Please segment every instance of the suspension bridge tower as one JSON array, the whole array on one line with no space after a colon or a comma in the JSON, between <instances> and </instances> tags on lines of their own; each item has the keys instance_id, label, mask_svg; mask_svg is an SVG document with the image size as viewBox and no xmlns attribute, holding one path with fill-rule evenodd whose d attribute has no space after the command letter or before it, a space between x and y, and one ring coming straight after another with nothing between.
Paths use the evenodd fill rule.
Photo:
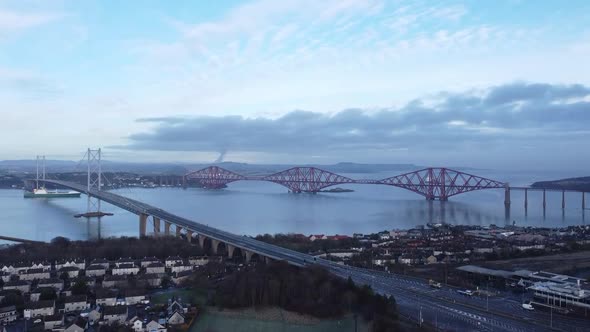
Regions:
<instances>
[{"instance_id":1,"label":"suspension bridge tower","mask_svg":"<svg viewBox=\"0 0 590 332\"><path fill-rule=\"evenodd\" d=\"M89 148L86 153L87 159L87 188L88 192L93 191L100 191L102 186L102 179L101 156L101 149L93 149L95 150ZM88 199L87 204L87 215L101 215L101 203L100 199L92 197L89 195L87 195Z\"/></svg>"}]
</instances>

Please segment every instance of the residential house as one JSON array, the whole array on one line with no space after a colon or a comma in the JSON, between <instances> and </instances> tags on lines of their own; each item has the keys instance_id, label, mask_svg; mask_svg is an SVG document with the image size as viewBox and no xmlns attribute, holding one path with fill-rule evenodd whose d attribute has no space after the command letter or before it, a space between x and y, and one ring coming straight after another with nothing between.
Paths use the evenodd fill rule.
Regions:
<instances>
[{"instance_id":1,"label":"residential house","mask_svg":"<svg viewBox=\"0 0 590 332\"><path fill-rule=\"evenodd\" d=\"M324 240L328 238L323 234L318 234L316 235L310 235L309 238L310 241L320 240Z\"/></svg>"},{"instance_id":2,"label":"residential house","mask_svg":"<svg viewBox=\"0 0 590 332\"><path fill-rule=\"evenodd\" d=\"M87 268L86 269L86 276L93 277L97 277L104 276L106 273L106 269L103 265L97 264L93 264L95 265L91 265Z\"/></svg>"},{"instance_id":3,"label":"residential house","mask_svg":"<svg viewBox=\"0 0 590 332\"><path fill-rule=\"evenodd\" d=\"M125 263L121 264L117 264L117 266L112 269L112 272L113 276L120 275L134 275L139 273L139 267L136 266L132 263Z\"/></svg>"},{"instance_id":4,"label":"residential house","mask_svg":"<svg viewBox=\"0 0 590 332\"><path fill-rule=\"evenodd\" d=\"M164 264L160 262L156 262L149 264L146 268L146 274L164 274L166 273Z\"/></svg>"},{"instance_id":5,"label":"residential house","mask_svg":"<svg viewBox=\"0 0 590 332\"><path fill-rule=\"evenodd\" d=\"M207 264L208 262L209 264L209 257L207 256L195 256L193 257L189 257L188 261L190 265L195 266L202 266Z\"/></svg>"},{"instance_id":6,"label":"residential house","mask_svg":"<svg viewBox=\"0 0 590 332\"><path fill-rule=\"evenodd\" d=\"M109 261L105 259L96 259L92 261L91 261L90 265L100 265L104 267L105 269L109 269L110 265Z\"/></svg>"},{"instance_id":7,"label":"residential house","mask_svg":"<svg viewBox=\"0 0 590 332\"><path fill-rule=\"evenodd\" d=\"M383 231L378 233L379 240L385 241L386 240L390 240L391 238L390 232L387 231Z\"/></svg>"},{"instance_id":8,"label":"residential house","mask_svg":"<svg viewBox=\"0 0 590 332\"><path fill-rule=\"evenodd\" d=\"M14 274L21 274L25 272L27 270L31 268L33 268L32 265L32 264L21 262L17 263L16 263L12 266L14 266Z\"/></svg>"},{"instance_id":9,"label":"residential house","mask_svg":"<svg viewBox=\"0 0 590 332\"><path fill-rule=\"evenodd\" d=\"M162 279L161 274L143 274L138 277L138 282L144 287L158 287L161 285Z\"/></svg>"},{"instance_id":10,"label":"residential house","mask_svg":"<svg viewBox=\"0 0 590 332\"><path fill-rule=\"evenodd\" d=\"M144 325L142 319L136 316L132 317L127 323L133 331L138 332L143 332L144 330Z\"/></svg>"},{"instance_id":11,"label":"residential house","mask_svg":"<svg viewBox=\"0 0 590 332\"><path fill-rule=\"evenodd\" d=\"M20 280L27 280L31 281L36 280L45 279L50 277L50 272L41 268L33 268L35 269L30 269L28 270L24 273L20 275Z\"/></svg>"},{"instance_id":12,"label":"residential house","mask_svg":"<svg viewBox=\"0 0 590 332\"><path fill-rule=\"evenodd\" d=\"M47 262L40 262L38 263L33 263L31 266L31 268L36 269L41 269L45 271L50 271L52 267L51 263Z\"/></svg>"},{"instance_id":13,"label":"residential house","mask_svg":"<svg viewBox=\"0 0 590 332\"><path fill-rule=\"evenodd\" d=\"M165 332L167 331L166 327L162 325L156 321L154 320L152 320L146 324L145 329L146 332Z\"/></svg>"},{"instance_id":14,"label":"residential house","mask_svg":"<svg viewBox=\"0 0 590 332\"><path fill-rule=\"evenodd\" d=\"M69 325L64 331L65 332L84 332L88 326L88 322L83 318L79 317Z\"/></svg>"},{"instance_id":15,"label":"residential house","mask_svg":"<svg viewBox=\"0 0 590 332\"><path fill-rule=\"evenodd\" d=\"M405 230L392 230L389 232L390 238L395 239L399 239L406 236L407 235L407 231Z\"/></svg>"},{"instance_id":16,"label":"residential house","mask_svg":"<svg viewBox=\"0 0 590 332\"><path fill-rule=\"evenodd\" d=\"M0 277L3 282L7 282L11 280L11 278L12 274L8 272L0 271Z\"/></svg>"},{"instance_id":17,"label":"residential house","mask_svg":"<svg viewBox=\"0 0 590 332\"><path fill-rule=\"evenodd\" d=\"M106 289L100 289L96 290L96 304L100 306L115 306L116 304L117 299L117 295L114 291Z\"/></svg>"},{"instance_id":18,"label":"residential house","mask_svg":"<svg viewBox=\"0 0 590 332\"><path fill-rule=\"evenodd\" d=\"M85 259L66 259L68 260L57 261L55 264L55 270L59 270L64 267L68 267L71 266L76 267L80 270L84 270L86 266L86 262Z\"/></svg>"},{"instance_id":19,"label":"residential house","mask_svg":"<svg viewBox=\"0 0 590 332\"><path fill-rule=\"evenodd\" d=\"M97 305L97 306L91 309L89 309L87 314L86 315L87 320L90 325L93 325L101 319L102 315L101 310L102 310L100 306Z\"/></svg>"},{"instance_id":20,"label":"residential house","mask_svg":"<svg viewBox=\"0 0 590 332\"><path fill-rule=\"evenodd\" d=\"M166 258L165 262L165 266L168 268L176 265L180 265L184 263L183 259L181 257L175 256L170 257Z\"/></svg>"},{"instance_id":21,"label":"residential house","mask_svg":"<svg viewBox=\"0 0 590 332\"><path fill-rule=\"evenodd\" d=\"M125 275L105 275L102 283L102 287L107 288L127 287L128 283L127 276Z\"/></svg>"},{"instance_id":22,"label":"residential house","mask_svg":"<svg viewBox=\"0 0 590 332\"><path fill-rule=\"evenodd\" d=\"M184 313L178 311L174 311L173 313L168 316L167 320L169 325L183 325L185 322L185 317Z\"/></svg>"},{"instance_id":23,"label":"residential house","mask_svg":"<svg viewBox=\"0 0 590 332\"><path fill-rule=\"evenodd\" d=\"M58 328L64 326L64 315L59 313L54 315L46 316L44 318L44 329L47 330L53 330Z\"/></svg>"},{"instance_id":24,"label":"residential house","mask_svg":"<svg viewBox=\"0 0 590 332\"><path fill-rule=\"evenodd\" d=\"M89 288L94 288L96 285L96 278L88 276L79 276L79 277L74 279L71 281L72 285L78 282L82 282L86 284Z\"/></svg>"},{"instance_id":25,"label":"residential house","mask_svg":"<svg viewBox=\"0 0 590 332\"><path fill-rule=\"evenodd\" d=\"M24 318L32 318L42 316L50 316L55 314L55 301L51 300L46 300L48 301L44 301L30 302L26 303L24 307Z\"/></svg>"},{"instance_id":26,"label":"residential house","mask_svg":"<svg viewBox=\"0 0 590 332\"><path fill-rule=\"evenodd\" d=\"M73 295L65 298L64 306L64 310L66 313L76 311L81 311L88 308L87 298L86 295Z\"/></svg>"},{"instance_id":27,"label":"residential house","mask_svg":"<svg viewBox=\"0 0 590 332\"><path fill-rule=\"evenodd\" d=\"M337 241L342 240L350 239L350 237L345 235L339 235L338 234L334 235L325 237L329 240Z\"/></svg>"},{"instance_id":28,"label":"residential house","mask_svg":"<svg viewBox=\"0 0 590 332\"><path fill-rule=\"evenodd\" d=\"M125 301L127 305L132 305L140 303L146 300L147 296L146 297L147 294L145 290L139 289L130 289L125 291Z\"/></svg>"},{"instance_id":29,"label":"residential house","mask_svg":"<svg viewBox=\"0 0 590 332\"><path fill-rule=\"evenodd\" d=\"M172 278L171 278L174 283L179 284L187 280L192 275L192 271L181 271L183 272L179 272L173 273Z\"/></svg>"},{"instance_id":30,"label":"residential house","mask_svg":"<svg viewBox=\"0 0 590 332\"><path fill-rule=\"evenodd\" d=\"M65 273L66 274L67 274L69 279L75 278L79 276L80 269L76 266L62 266L58 271L58 275L61 276Z\"/></svg>"},{"instance_id":31,"label":"residential house","mask_svg":"<svg viewBox=\"0 0 590 332\"><path fill-rule=\"evenodd\" d=\"M189 265L185 265L183 262L183 264L171 266L171 272L174 273L186 271L192 271L193 267L194 266Z\"/></svg>"},{"instance_id":32,"label":"residential house","mask_svg":"<svg viewBox=\"0 0 590 332\"><path fill-rule=\"evenodd\" d=\"M125 324L128 314L128 306L108 306L104 307L103 314L103 319L106 323L110 325L116 322L121 325Z\"/></svg>"},{"instance_id":33,"label":"residential house","mask_svg":"<svg viewBox=\"0 0 590 332\"><path fill-rule=\"evenodd\" d=\"M60 279L56 278L47 278L49 279L44 279L39 281L38 284L38 288L46 287L50 287L55 289L56 291L61 292L64 288L64 281Z\"/></svg>"},{"instance_id":34,"label":"residential house","mask_svg":"<svg viewBox=\"0 0 590 332\"><path fill-rule=\"evenodd\" d=\"M55 292L55 289L51 287L37 287L37 288L32 291L31 291L29 300L34 302L40 300L41 294Z\"/></svg>"},{"instance_id":35,"label":"residential house","mask_svg":"<svg viewBox=\"0 0 590 332\"><path fill-rule=\"evenodd\" d=\"M0 307L0 323L5 324L15 321L18 317L18 314L15 305L12 305L8 306Z\"/></svg>"},{"instance_id":36,"label":"residential house","mask_svg":"<svg viewBox=\"0 0 590 332\"><path fill-rule=\"evenodd\" d=\"M10 281L5 283L3 287L4 290L18 290L23 293L29 293L31 290L31 283L28 281L20 280L16 280L18 281Z\"/></svg>"},{"instance_id":37,"label":"residential house","mask_svg":"<svg viewBox=\"0 0 590 332\"><path fill-rule=\"evenodd\" d=\"M140 266L143 268L147 267L152 264L155 263L161 263L159 262L161 261L154 257L147 257L143 259L142 259L140 263Z\"/></svg>"},{"instance_id":38,"label":"residential house","mask_svg":"<svg viewBox=\"0 0 590 332\"><path fill-rule=\"evenodd\" d=\"M419 256L412 254L402 254L402 255L398 257L398 262L399 264L412 265L416 265L421 263L422 262L422 258Z\"/></svg>"},{"instance_id":39,"label":"residential house","mask_svg":"<svg viewBox=\"0 0 590 332\"><path fill-rule=\"evenodd\" d=\"M175 311L178 311L184 314L188 312L188 307L182 303L179 299L171 299L173 300L169 300L169 303L167 307L167 313L168 315L172 315Z\"/></svg>"},{"instance_id":40,"label":"residential house","mask_svg":"<svg viewBox=\"0 0 590 332\"><path fill-rule=\"evenodd\" d=\"M135 265L135 261L130 258L121 258L115 262L115 266L118 267L122 265L126 265L130 264Z\"/></svg>"},{"instance_id":41,"label":"residential house","mask_svg":"<svg viewBox=\"0 0 590 332\"><path fill-rule=\"evenodd\" d=\"M1 270L2 272L10 274L16 274L14 265L12 264L3 264Z\"/></svg>"}]
</instances>

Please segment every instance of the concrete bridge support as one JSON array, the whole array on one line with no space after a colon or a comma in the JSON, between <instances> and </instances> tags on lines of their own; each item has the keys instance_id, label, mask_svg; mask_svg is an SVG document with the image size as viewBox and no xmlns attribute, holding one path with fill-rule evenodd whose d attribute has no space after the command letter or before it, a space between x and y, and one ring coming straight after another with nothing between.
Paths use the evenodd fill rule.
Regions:
<instances>
[{"instance_id":1,"label":"concrete bridge support","mask_svg":"<svg viewBox=\"0 0 590 332\"><path fill-rule=\"evenodd\" d=\"M139 217L139 236L141 237L145 237L146 235L147 225L147 221L148 215L144 214L140 214Z\"/></svg>"},{"instance_id":2,"label":"concrete bridge support","mask_svg":"<svg viewBox=\"0 0 590 332\"><path fill-rule=\"evenodd\" d=\"M228 254L228 258L231 259L233 258L233 256L235 248L233 245L227 244L226 245Z\"/></svg>"},{"instance_id":3,"label":"concrete bridge support","mask_svg":"<svg viewBox=\"0 0 590 332\"><path fill-rule=\"evenodd\" d=\"M542 205L544 210L545 210L546 206L546 191L544 188L543 193Z\"/></svg>"},{"instance_id":4,"label":"concrete bridge support","mask_svg":"<svg viewBox=\"0 0 590 332\"><path fill-rule=\"evenodd\" d=\"M265 264L270 264L272 262L272 258L265 256L264 258Z\"/></svg>"},{"instance_id":5,"label":"concrete bridge support","mask_svg":"<svg viewBox=\"0 0 590 332\"><path fill-rule=\"evenodd\" d=\"M183 228L177 225L175 225L176 231L176 237L180 237L182 229Z\"/></svg>"},{"instance_id":6,"label":"concrete bridge support","mask_svg":"<svg viewBox=\"0 0 590 332\"><path fill-rule=\"evenodd\" d=\"M204 235L200 234L199 233L198 238L199 244L202 249L204 249L204 244L206 237Z\"/></svg>"},{"instance_id":7,"label":"concrete bridge support","mask_svg":"<svg viewBox=\"0 0 590 332\"><path fill-rule=\"evenodd\" d=\"M154 228L154 235L159 237L161 229L160 226L160 218L154 216L153 218Z\"/></svg>"},{"instance_id":8,"label":"concrete bridge support","mask_svg":"<svg viewBox=\"0 0 590 332\"><path fill-rule=\"evenodd\" d=\"M250 262L252 257L254 253L250 251L244 250L243 249L244 256L245 254L246 263L249 263Z\"/></svg>"},{"instance_id":9,"label":"concrete bridge support","mask_svg":"<svg viewBox=\"0 0 590 332\"><path fill-rule=\"evenodd\" d=\"M170 229L171 223L167 221L164 221L164 229L165 229L164 233L166 236L170 236Z\"/></svg>"},{"instance_id":10,"label":"concrete bridge support","mask_svg":"<svg viewBox=\"0 0 590 332\"><path fill-rule=\"evenodd\" d=\"M505 206L510 206L511 202L510 195L510 188L508 184L506 184L505 189L505 198L504 202Z\"/></svg>"},{"instance_id":11,"label":"concrete bridge support","mask_svg":"<svg viewBox=\"0 0 590 332\"><path fill-rule=\"evenodd\" d=\"M218 247L220 242L219 240L211 239L212 252L215 256L218 252Z\"/></svg>"},{"instance_id":12,"label":"concrete bridge support","mask_svg":"<svg viewBox=\"0 0 590 332\"><path fill-rule=\"evenodd\" d=\"M187 239L189 243L192 242L193 232L193 231L187 229L186 231Z\"/></svg>"}]
</instances>

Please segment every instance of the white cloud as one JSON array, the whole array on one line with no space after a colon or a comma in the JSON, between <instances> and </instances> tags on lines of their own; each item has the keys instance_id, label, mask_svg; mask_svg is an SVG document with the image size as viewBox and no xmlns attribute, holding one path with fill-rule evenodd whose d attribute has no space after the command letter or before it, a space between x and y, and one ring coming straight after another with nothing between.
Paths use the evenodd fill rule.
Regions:
<instances>
[{"instance_id":1,"label":"white cloud","mask_svg":"<svg viewBox=\"0 0 590 332\"><path fill-rule=\"evenodd\" d=\"M64 17L64 14L60 13L49 12L33 13L13 11L4 9L0 9L0 34L4 32L4 33L17 31L31 28L49 23L60 19Z\"/></svg>"}]
</instances>

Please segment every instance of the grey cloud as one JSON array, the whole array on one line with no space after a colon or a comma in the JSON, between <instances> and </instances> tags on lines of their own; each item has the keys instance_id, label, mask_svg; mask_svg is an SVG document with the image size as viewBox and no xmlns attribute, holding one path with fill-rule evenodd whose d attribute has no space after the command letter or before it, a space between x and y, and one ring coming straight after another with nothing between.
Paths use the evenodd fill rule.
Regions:
<instances>
[{"instance_id":1,"label":"grey cloud","mask_svg":"<svg viewBox=\"0 0 590 332\"><path fill-rule=\"evenodd\" d=\"M569 140L579 141L590 138L590 102L582 100L590 96L590 88L580 85L561 85L514 83L490 88L484 94L471 92L459 94L442 93L439 101L433 105L423 100L417 99L398 109L383 109L369 113L361 109L347 109L333 115L297 110L276 119L262 118L245 118L240 116L180 118L174 117L143 119L137 121L158 123L154 131L129 135L130 145L126 148L154 150L185 151L215 151L223 154L227 151L282 152L298 154L323 153L362 153L368 150L379 150L406 149L426 152L430 150L443 148L462 149L484 149L501 145L512 151L519 146L535 145L544 140L554 143Z\"/></svg>"}]
</instances>

